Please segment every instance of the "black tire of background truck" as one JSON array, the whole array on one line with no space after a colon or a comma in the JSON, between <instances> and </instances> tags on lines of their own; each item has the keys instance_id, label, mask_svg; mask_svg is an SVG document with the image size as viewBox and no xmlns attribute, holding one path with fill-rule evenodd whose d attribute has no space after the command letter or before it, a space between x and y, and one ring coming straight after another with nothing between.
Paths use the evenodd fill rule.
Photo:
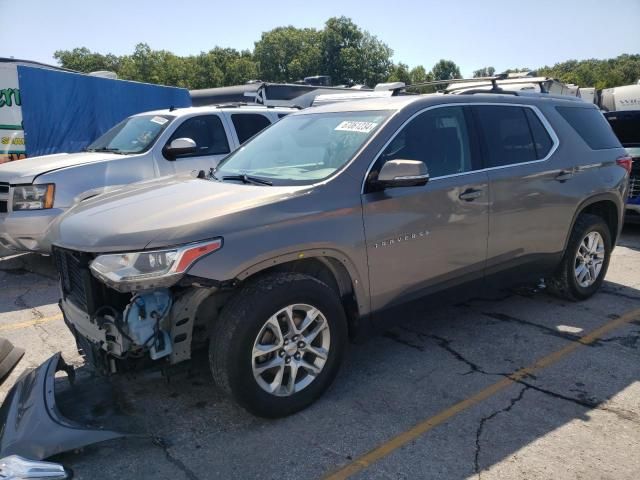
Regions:
<instances>
[{"instance_id":1,"label":"black tire of background truck","mask_svg":"<svg viewBox=\"0 0 640 480\"><path fill-rule=\"evenodd\" d=\"M345 351L348 336L347 321L343 306L336 292L325 284L310 276L297 273L273 273L249 282L227 302L215 323L210 341L209 354L210 367L216 384L249 412L262 417L275 418L292 414L305 408L321 396L334 380ZM261 388L253 377L251 357L255 339L266 321L280 309L295 303L306 303L319 309L328 321L330 332L330 347L327 360L321 372L312 383L302 390L287 397L279 397L268 393Z\"/></svg>"},{"instance_id":2,"label":"black tire of background truck","mask_svg":"<svg viewBox=\"0 0 640 480\"><path fill-rule=\"evenodd\" d=\"M608 225L600 216L589 214L581 214L576 221L561 262L554 276L547 280L547 285L551 293L561 298L573 301L585 300L593 295L601 286L606 275L612 250L611 233ZM594 231L599 233L603 239L605 250L603 266L596 281L588 287L583 287L578 284L574 271L575 267L575 260L580 244L587 234Z\"/></svg>"}]
</instances>

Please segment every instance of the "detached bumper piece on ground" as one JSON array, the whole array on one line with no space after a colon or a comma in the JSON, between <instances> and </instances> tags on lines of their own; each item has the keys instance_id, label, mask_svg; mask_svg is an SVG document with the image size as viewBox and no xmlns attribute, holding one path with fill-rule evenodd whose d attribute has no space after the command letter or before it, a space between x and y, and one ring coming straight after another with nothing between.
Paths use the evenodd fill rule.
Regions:
<instances>
[{"instance_id":1,"label":"detached bumper piece on ground","mask_svg":"<svg viewBox=\"0 0 640 480\"><path fill-rule=\"evenodd\" d=\"M24 355L24 349L15 347L7 340L3 338L0 338L0 383L2 383Z\"/></svg>"},{"instance_id":2,"label":"detached bumper piece on ground","mask_svg":"<svg viewBox=\"0 0 640 480\"><path fill-rule=\"evenodd\" d=\"M40 461L30 461L16 455L12 455L0 460L0 478L10 480L44 479L51 480L64 480L72 478L72 473L64 468L63 466L55 463Z\"/></svg>"},{"instance_id":3,"label":"detached bumper piece on ground","mask_svg":"<svg viewBox=\"0 0 640 480\"><path fill-rule=\"evenodd\" d=\"M70 478L69 474L61 466L47 462L34 462L25 459L42 460L56 454L75 449L99 442L126 436L124 433L87 427L72 421L62 416L56 405L54 384L56 372L65 370L72 384L74 379L74 367L68 366L58 352L36 369L25 372L11 389L0 409L0 423L3 427L0 433L0 478L16 479L53 478Z\"/></svg>"}]
</instances>

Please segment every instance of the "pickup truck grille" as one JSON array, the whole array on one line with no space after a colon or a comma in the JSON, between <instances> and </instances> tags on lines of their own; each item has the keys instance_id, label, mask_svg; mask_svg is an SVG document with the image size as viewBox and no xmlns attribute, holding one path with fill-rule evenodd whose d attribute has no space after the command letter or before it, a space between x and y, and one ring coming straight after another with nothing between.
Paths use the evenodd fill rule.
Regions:
<instances>
[{"instance_id":1,"label":"pickup truck grille","mask_svg":"<svg viewBox=\"0 0 640 480\"><path fill-rule=\"evenodd\" d=\"M10 188L10 183L0 182L0 213L8 213L8 199Z\"/></svg>"},{"instance_id":2,"label":"pickup truck grille","mask_svg":"<svg viewBox=\"0 0 640 480\"><path fill-rule=\"evenodd\" d=\"M63 295L65 299L74 303L77 307L90 314L93 313L94 307L91 294L93 278L89 269L90 256L79 252L75 252L58 248L54 248L52 252L56 267L59 273L62 290Z\"/></svg>"}]
</instances>

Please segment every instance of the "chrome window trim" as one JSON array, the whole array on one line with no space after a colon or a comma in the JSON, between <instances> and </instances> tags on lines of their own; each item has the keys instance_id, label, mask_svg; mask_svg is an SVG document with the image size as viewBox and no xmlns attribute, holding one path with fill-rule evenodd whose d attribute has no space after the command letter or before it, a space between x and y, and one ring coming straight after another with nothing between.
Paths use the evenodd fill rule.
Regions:
<instances>
[{"instance_id":1,"label":"chrome window trim","mask_svg":"<svg viewBox=\"0 0 640 480\"><path fill-rule=\"evenodd\" d=\"M480 106L495 106L518 107L527 108L531 109L540 121L552 140L553 144L547 155L543 158L530 161L499 166L485 168L435 177L430 178L429 183L436 180L445 179L482 172L485 172L525 165L540 163L548 161L558 148L560 144L559 138L549 122L537 106L533 105L516 103L482 102L468 102L460 103L456 102L429 106L416 112L403 123L383 146L371 162L364 176L361 187L361 194L364 194L367 179L374 165L388 146L406 125L419 115L433 109L449 107Z\"/></svg>"}]
</instances>

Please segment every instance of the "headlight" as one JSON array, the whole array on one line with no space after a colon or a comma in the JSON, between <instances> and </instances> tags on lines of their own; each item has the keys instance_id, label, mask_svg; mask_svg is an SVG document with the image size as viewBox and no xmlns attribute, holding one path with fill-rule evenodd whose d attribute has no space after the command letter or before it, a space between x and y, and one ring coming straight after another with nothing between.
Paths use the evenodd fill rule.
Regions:
<instances>
[{"instance_id":1,"label":"headlight","mask_svg":"<svg viewBox=\"0 0 640 480\"><path fill-rule=\"evenodd\" d=\"M53 207L55 188L55 184L43 184L39 185L31 185L14 187L13 202L13 210L28 210L49 209Z\"/></svg>"},{"instance_id":2,"label":"headlight","mask_svg":"<svg viewBox=\"0 0 640 480\"><path fill-rule=\"evenodd\" d=\"M180 247L160 250L100 255L91 263L90 268L95 276L119 291L128 291L154 287L169 286L173 285L196 260L221 248L223 243L221 238L209 241L191 244Z\"/></svg>"}]
</instances>

